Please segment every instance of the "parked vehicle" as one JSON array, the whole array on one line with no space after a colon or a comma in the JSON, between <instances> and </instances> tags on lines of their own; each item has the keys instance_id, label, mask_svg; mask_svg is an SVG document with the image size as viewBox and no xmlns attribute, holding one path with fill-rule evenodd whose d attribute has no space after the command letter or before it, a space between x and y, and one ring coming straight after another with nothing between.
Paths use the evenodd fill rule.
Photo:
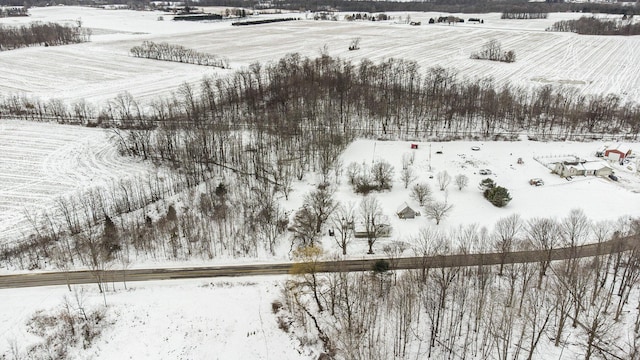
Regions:
<instances>
[{"instance_id":1,"label":"parked vehicle","mask_svg":"<svg viewBox=\"0 0 640 360\"><path fill-rule=\"evenodd\" d=\"M473 146L472 148L471 146L471 150L475 151L479 151L480 149L481 148L477 146Z\"/></svg>"},{"instance_id":2,"label":"parked vehicle","mask_svg":"<svg viewBox=\"0 0 640 360\"><path fill-rule=\"evenodd\" d=\"M528 182L533 186L540 186L544 185L544 183L542 179L538 178L533 178Z\"/></svg>"},{"instance_id":3,"label":"parked vehicle","mask_svg":"<svg viewBox=\"0 0 640 360\"><path fill-rule=\"evenodd\" d=\"M492 174L491 170L487 169L480 169L479 172L480 175L490 175Z\"/></svg>"},{"instance_id":4,"label":"parked vehicle","mask_svg":"<svg viewBox=\"0 0 640 360\"><path fill-rule=\"evenodd\" d=\"M609 178L614 181L618 181L618 177L613 174L611 174L607 176L609 177Z\"/></svg>"}]
</instances>

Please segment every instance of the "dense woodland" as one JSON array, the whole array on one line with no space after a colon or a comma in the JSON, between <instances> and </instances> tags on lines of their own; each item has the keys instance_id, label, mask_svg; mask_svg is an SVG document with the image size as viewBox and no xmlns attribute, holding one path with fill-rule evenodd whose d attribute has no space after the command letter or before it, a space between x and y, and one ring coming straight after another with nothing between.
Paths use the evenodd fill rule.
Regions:
<instances>
[{"instance_id":1,"label":"dense woodland","mask_svg":"<svg viewBox=\"0 0 640 360\"><path fill-rule=\"evenodd\" d=\"M91 34L91 30L83 28L78 24L77 26L63 25L56 23L45 23L35 22L28 25L16 26L12 26L0 25L0 51L9 50L25 47L34 46L53 46L84 42L89 41Z\"/></svg>"},{"instance_id":2,"label":"dense woodland","mask_svg":"<svg viewBox=\"0 0 640 360\"><path fill-rule=\"evenodd\" d=\"M496 86L490 78L460 78L455 70L440 67L421 69L415 62L391 59L378 63L365 60L358 64L325 55L317 58L306 58L293 54L273 63L252 65L224 78L207 77L197 86L184 84L170 96L142 103L125 92L100 107L81 101L71 104L55 99L46 101L22 95L6 95L0 98L0 114L36 121L51 121L138 130L146 136L131 136L121 145L126 153L159 160L176 159L182 140L168 148L158 135L165 132L195 131L199 127L214 128L222 132L243 128L280 137L292 137L299 141L320 131L329 135L379 137L383 138L444 140L476 137L489 139L513 136L525 130L532 137L564 139L578 139L605 134L618 134L629 139L637 139L640 129L640 105L626 101L614 94L583 95L575 88L549 85L531 89L505 84Z\"/></svg>"},{"instance_id":3,"label":"dense woodland","mask_svg":"<svg viewBox=\"0 0 640 360\"><path fill-rule=\"evenodd\" d=\"M579 259L575 258L563 261L467 267L433 268L388 272L380 265L366 273L317 273L315 267L319 252L307 250L298 254L307 263L296 268L296 274L289 280L280 300L272 303L280 328L297 336L302 346L318 346L334 359L497 359L550 359L550 349L571 359L640 359L640 309L637 299L640 264L637 251ZM392 258L408 253L418 256L432 256L453 253L474 253L508 249L541 248L600 241L613 237L639 233L638 223L590 223L579 210L562 219L535 219L525 222L516 215L501 219L491 232L473 225L461 227L446 234L435 228L426 228L408 244L396 244L385 249L386 255Z\"/></svg>"}]
</instances>

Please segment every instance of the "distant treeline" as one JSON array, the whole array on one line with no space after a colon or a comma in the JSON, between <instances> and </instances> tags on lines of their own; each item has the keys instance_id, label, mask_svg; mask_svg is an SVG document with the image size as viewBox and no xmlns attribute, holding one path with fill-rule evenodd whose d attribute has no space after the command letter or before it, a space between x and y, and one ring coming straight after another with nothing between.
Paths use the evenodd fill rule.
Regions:
<instances>
[{"instance_id":1,"label":"distant treeline","mask_svg":"<svg viewBox=\"0 0 640 360\"><path fill-rule=\"evenodd\" d=\"M28 16L28 8L26 7L21 7L15 6L13 7L0 7L0 18L3 17L11 17Z\"/></svg>"},{"instance_id":2,"label":"distant treeline","mask_svg":"<svg viewBox=\"0 0 640 360\"><path fill-rule=\"evenodd\" d=\"M362 1L340 0L320 0L311 2L304 0L293 0L285 2L277 2L277 7L282 9L319 11L331 9L336 9L340 11L357 12L426 11L476 13L502 12L506 9L514 6L526 8L526 12L536 13L572 11L570 12L625 14L638 14L638 9L618 3L568 3L558 0L548 0L542 3L534 2L524 2L520 0L493 1L489 0L449 0L421 1L382 1L368 0ZM264 1L258 0L202 0L198 2L198 6L220 6L242 8L259 9ZM21 6L49 6L50 0L0 0L0 5ZM148 9L154 7L146 0L112 0L110 4L125 4L134 9ZM104 4L98 0L57 0L56 4L90 6Z\"/></svg>"},{"instance_id":3,"label":"distant treeline","mask_svg":"<svg viewBox=\"0 0 640 360\"><path fill-rule=\"evenodd\" d=\"M131 56L159 60L178 62L191 64L224 68L228 68L228 61L213 54L203 53L177 45L165 43L155 43L150 41L146 41L140 46L135 46L130 49Z\"/></svg>"},{"instance_id":4,"label":"distant treeline","mask_svg":"<svg viewBox=\"0 0 640 360\"><path fill-rule=\"evenodd\" d=\"M300 18L295 18L291 17L289 18L265 19L261 20L256 20L237 22L233 22L232 25L235 26L239 26L256 25L272 23L281 22L300 20Z\"/></svg>"},{"instance_id":5,"label":"distant treeline","mask_svg":"<svg viewBox=\"0 0 640 360\"><path fill-rule=\"evenodd\" d=\"M640 23L631 23L631 17L629 17L629 21L624 20L604 19L600 19L593 17L582 17L577 20L566 20L557 22L547 29L548 31L571 32L586 35L640 35Z\"/></svg>"},{"instance_id":6,"label":"distant treeline","mask_svg":"<svg viewBox=\"0 0 640 360\"><path fill-rule=\"evenodd\" d=\"M0 25L0 51L9 50L25 47L34 46L52 46L84 42L89 41L91 33L90 29L82 28L78 26L73 26L63 25L56 23L40 23L36 22L28 25L16 26L18 27Z\"/></svg>"},{"instance_id":7,"label":"distant treeline","mask_svg":"<svg viewBox=\"0 0 640 360\"><path fill-rule=\"evenodd\" d=\"M518 10L512 9L503 12L500 19L545 19L549 16L547 12L529 12L526 10Z\"/></svg>"},{"instance_id":8,"label":"distant treeline","mask_svg":"<svg viewBox=\"0 0 640 360\"><path fill-rule=\"evenodd\" d=\"M336 9L340 11L358 12L426 11L476 13L499 12L516 7L522 12L535 13L564 12L568 11L572 12L624 14L637 13L637 9L618 4L590 3L567 3L550 0L546 2L524 2L516 0L501 1L479 0L449 0L421 1L380 1L368 0L362 1L340 0L322 0L310 2L305 0L294 0L285 2L278 2L276 7L291 10L304 10L319 11L331 9ZM231 0L201 0L198 4L202 6L219 6L259 8L261 1Z\"/></svg>"}]
</instances>

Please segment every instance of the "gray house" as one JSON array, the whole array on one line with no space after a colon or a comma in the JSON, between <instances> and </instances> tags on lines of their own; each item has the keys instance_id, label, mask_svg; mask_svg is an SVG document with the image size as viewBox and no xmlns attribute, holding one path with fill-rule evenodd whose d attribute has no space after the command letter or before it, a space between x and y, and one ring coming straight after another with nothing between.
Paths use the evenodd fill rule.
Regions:
<instances>
[{"instance_id":1,"label":"gray house","mask_svg":"<svg viewBox=\"0 0 640 360\"><path fill-rule=\"evenodd\" d=\"M400 219L412 219L416 217L416 216L420 216L420 212L417 211L412 208L405 202L398 209L396 213Z\"/></svg>"}]
</instances>

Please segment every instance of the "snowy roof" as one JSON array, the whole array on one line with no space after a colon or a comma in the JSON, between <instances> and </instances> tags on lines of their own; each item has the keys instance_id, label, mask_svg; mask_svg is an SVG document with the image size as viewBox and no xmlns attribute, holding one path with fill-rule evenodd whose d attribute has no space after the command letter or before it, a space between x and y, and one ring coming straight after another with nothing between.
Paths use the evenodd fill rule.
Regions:
<instances>
[{"instance_id":1,"label":"snowy roof","mask_svg":"<svg viewBox=\"0 0 640 360\"><path fill-rule=\"evenodd\" d=\"M408 208L413 211L415 212L415 210L410 207L405 201L397 210L396 213L399 213L403 211Z\"/></svg>"},{"instance_id":2,"label":"snowy roof","mask_svg":"<svg viewBox=\"0 0 640 360\"><path fill-rule=\"evenodd\" d=\"M626 154L629 150L630 152L630 148L628 145L621 143L617 143L607 147L607 150L617 150L621 152Z\"/></svg>"},{"instance_id":3,"label":"snowy roof","mask_svg":"<svg viewBox=\"0 0 640 360\"><path fill-rule=\"evenodd\" d=\"M585 170L599 170L603 168L609 168L606 163L599 161L592 161L590 162L586 162L582 164Z\"/></svg>"}]
</instances>

